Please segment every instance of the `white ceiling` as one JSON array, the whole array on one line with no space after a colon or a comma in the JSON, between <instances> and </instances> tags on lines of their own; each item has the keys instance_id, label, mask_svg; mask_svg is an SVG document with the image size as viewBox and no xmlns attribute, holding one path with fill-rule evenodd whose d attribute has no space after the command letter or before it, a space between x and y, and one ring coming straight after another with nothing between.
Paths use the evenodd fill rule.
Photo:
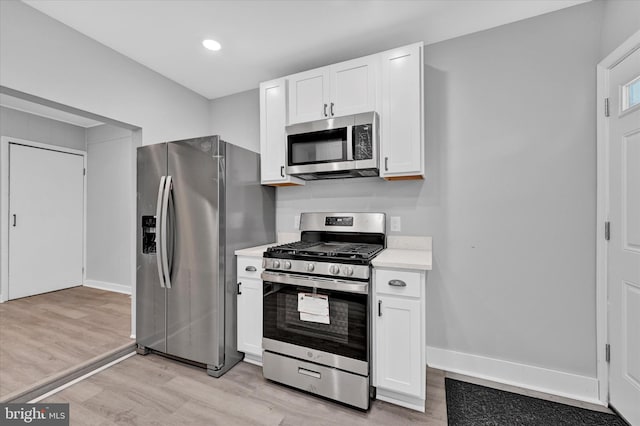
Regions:
<instances>
[{"instance_id":1,"label":"white ceiling","mask_svg":"<svg viewBox=\"0 0 640 426\"><path fill-rule=\"evenodd\" d=\"M429 44L572 6L589 0L280 0L167 0L161 1L139 0L22 0L27 4L209 99L257 88L259 82L419 41ZM214 38L223 45L220 52L206 51L200 43L204 38Z\"/></svg>"},{"instance_id":2,"label":"white ceiling","mask_svg":"<svg viewBox=\"0 0 640 426\"><path fill-rule=\"evenodd\" d=\"M86 128L93 127L104 123L97 121L40 104L5 94L0 94L0 105L9 108L64 122Z\"/></svg>"}]
</instances>

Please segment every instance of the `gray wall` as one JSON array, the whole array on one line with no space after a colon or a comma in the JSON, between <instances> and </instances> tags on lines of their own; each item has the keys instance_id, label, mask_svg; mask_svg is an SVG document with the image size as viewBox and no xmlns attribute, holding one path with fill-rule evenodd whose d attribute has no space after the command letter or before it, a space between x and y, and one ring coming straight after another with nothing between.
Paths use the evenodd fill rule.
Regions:
<instances>
[{"instance_id":1,"label":"gray wall","mask_svg":"<svg viewBox=\"0 0 640 426\"><path fill-rule=\"evenodd\" d=\"M78 109L143 128L143 143L147 144L207 135L210 127L208 100L142 65L19 1L0 1L0 85Z\"/></svg>"},{"instance_id":2,"label":"gray wall","mask_svg":"<svg viewBox=\"0 0 640 426\"><path fill-rule=\"evenodd\" d=\"M595 66L599 58L602 5L595 2L425 47L425 72L427 180L419 182L348 181L311 183L306 187L278 188L278 231L293 230L294 215L306 210L378 210L402 217L403 234L434 236L434 270L428 275L427 344L431 346L595 377L595 120Z\"/></svg>"},{"instance_id":3,"label":"gray wall","mask_svg":"<svg viewBox=\"0 0 640 426\"><path fill-rule=\"evenodd\" d=\"M259 133L259 89L254 89L233 95L215 99L210 102L211 134L221 135L222 139L233 144L256 152L260 152Z\"/></svg>"},{"instance_id":4,"label":"gray wall","mask_svg":"<svg viewBox=\"0 0 640 426\"><path fill-rule=\"evenodd\" d=\"M0 135L13 137L26 140L64 147L85 151L85 128L9 108L4 107L0 107Z\"/></svg>"},{"instance_id":5,"label":"gray wall","mask_svg":"<svg viewBox=\"0 0 640 426\"><path fill-rule=\"evenodd\" d=\"M304 187L282 187L277 189L277 227L280 232L294 231L294 217L302 211L381 211L402 217L402 235L431 235L434 239L434 270L428 274L427 344L431 346L593 377L596 373L595 320L595 218L596 197L595 68L601 57L638 29L635 18L619 18L637 10L637 3L597 1L425 47L426 151L427 179L423 181L389 182L374 178L309 183ZM224 99L238 114L257 108L257 98L246 93ZM237 125L258 127L246 120Z\"/></svg>"},{"instance_id":6,"label":"gray wall","mask_svg":"<svg viewBox=\"0 0 640 426\"><path fill-rule=\"evenodd\" d=\"M135 191L133 184L134 149L131 131L107 125L103 125L87 129L87 245L86 276L87 280L120 285L131 288L132 265L131 242L131 219L135 214L135 208L131 194Z\"/></svg>"},{"instance_id":7,"label":"gray wall","mask_svg":"<svg viewBox=\"0 0 640 426\"><path fill-rule=\"evenodd\" d=\"M601 58L605 57L624 41L634 33L640 30L640 1L636 0L600 0L604 2L604 10L601 40Z\"/></svg>"}]
</instances>

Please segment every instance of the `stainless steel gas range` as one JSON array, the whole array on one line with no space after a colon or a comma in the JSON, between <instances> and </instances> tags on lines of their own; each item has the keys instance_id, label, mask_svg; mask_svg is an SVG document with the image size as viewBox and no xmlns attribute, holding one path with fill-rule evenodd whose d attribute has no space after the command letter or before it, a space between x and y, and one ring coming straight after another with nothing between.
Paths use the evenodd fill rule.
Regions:
<instances>
[{"instance_id":1,"label":"stainless steel gas range","mask_svg":"<svg viewBox=\"0 0 640 426\"><path fill-rule=\"evenodd\" d=\"M367 410L373 390L370 385L370 315L371 261L385 246L385 215L381 213L302 213L300 223L301 241L272 247L264 253L263 295L263 373L265 378Z\"/></svg>"}]
</instances>

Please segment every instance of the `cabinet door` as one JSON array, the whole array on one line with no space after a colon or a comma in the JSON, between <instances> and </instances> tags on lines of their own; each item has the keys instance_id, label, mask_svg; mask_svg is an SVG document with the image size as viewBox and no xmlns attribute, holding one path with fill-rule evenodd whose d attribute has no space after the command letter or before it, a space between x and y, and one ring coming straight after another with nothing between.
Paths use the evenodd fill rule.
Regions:
<instances>
[{"instance_id":1,"label":"cabinet door","mask_svg":"<svg viewBox=\"0 0 640 426\"><path fill-rule=\"evenodd\" d=\"M420 43L381 53L381 94L382 112L380 120L381 134L381 177L424 176L423 119L424 110L423 105L422 44Z\"/></svg>"},{"instance_id":2,"label":"cabinet door","mask_svg":"<svg viewBox=\"0 0 640 426\"><path fill-rule=\"evenodd\" d=\"M424 348L420 348L422 330L420 318L420 312L421 304L419 299L406 299L397 297L377 295L376 300L378 312L376 328L375 356L376 360L375 386L406 394L420 396L423 378L421 364L421 353Z\"/></svg>"},{"instance_id":3,"label":"cabinet door","mask_svg":"<svg viewBox=\"0 0 640 426\"><path fill-rule=\"evenodd\" d=\"M324 67L293 75L288 77L289 91L289 124L318 120L329 117L329 103L328 101L330 93L329 88L329 67Z\"/></svg>"},{"instance_id":4,"label":"cabinet door","mask_svg":"<svg viewBox=\"0 0 640 426\"><path fill-rule=\"evenodd\" d=\"M341 116L372 111L376 110L376 83L378 56L375 55L348 61L330 66L330 92L329 115L334 116Z\"/></svg>"},{"instance_id":5,"label":"cabinet door","mask_svg":"<svg viewBox=\"0 0 640 426\"><path fill-rule=\"evenodd\" d=\"M261 280L240 277L238 279L239 285L237 299L237 341L238 351L262 357L262 302L263 292Z\"/></svg>"},{"instance_id":6,"label":"cabinet door","mask_svg":"<svg viewBox=\"0 0 640 426\"><path fill-rule=\"evenodd\" d=\"M266 184L302 184L302 181L288 176L285 171L286 153L286 137L285 130L287 115L287 85L286 78L260 83L260 138L261 160L261 183Z\"/></svg>"}]
</instances>

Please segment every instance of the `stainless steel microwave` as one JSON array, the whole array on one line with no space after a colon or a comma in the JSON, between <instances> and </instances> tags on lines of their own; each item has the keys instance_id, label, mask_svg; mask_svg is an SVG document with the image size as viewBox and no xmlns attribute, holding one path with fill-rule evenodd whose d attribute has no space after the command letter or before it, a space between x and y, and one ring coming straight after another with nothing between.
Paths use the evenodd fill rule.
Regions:
<instances>
[{"instance_id":1,"label":"stainless steel microwave","mask_svg":"<svg viewBox=\"0 0 640 426\"><path fill-rule=\"evenodd\" d=\"M306 180L375 176L379 176L378 147L378 118L376 112L369 112L349 116L339 117L292 125L286 127L287 140L286 149L287 164L286 169L288 174Z\"/></svg>"}]
</instances>

